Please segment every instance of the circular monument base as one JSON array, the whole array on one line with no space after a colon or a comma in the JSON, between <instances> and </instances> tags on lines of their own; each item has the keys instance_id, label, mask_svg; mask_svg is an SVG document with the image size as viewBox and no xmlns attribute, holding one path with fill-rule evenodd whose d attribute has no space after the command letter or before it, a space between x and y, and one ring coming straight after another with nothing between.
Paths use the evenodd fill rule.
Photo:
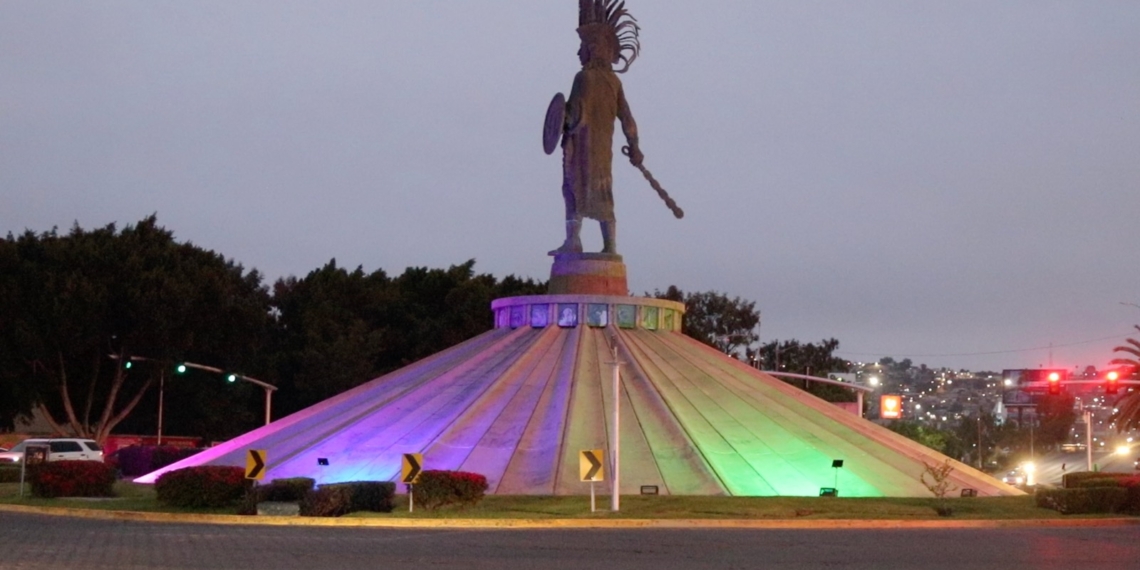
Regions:
<instances>
[{"instance_id":1,"label":"circular monument base","mask_svg":"<svg viewBox=\"0 0 1140 570\"><path fill-rule=\"evenodd\" d=\"M568 253L555 255L547 292L552 295L586 295L625 296L629 295L627 281L626 268L620 255L600 253Z\"/></svg>"},{"instance_id":2,"label":"circular monument base","mask_svg":"<svg viewBox=\"0 0 1140 570\"><path fill-rule=\"evenodd\" d=\"M574 328L604 328L608 327L667 332L681 332L685 307L682 303L662 299L627 296L580 295L545 295L495 299L492 304L496 329L514 329L523 328L542 329L556 327L565 329Z\"/></svg>"}]
</instances>

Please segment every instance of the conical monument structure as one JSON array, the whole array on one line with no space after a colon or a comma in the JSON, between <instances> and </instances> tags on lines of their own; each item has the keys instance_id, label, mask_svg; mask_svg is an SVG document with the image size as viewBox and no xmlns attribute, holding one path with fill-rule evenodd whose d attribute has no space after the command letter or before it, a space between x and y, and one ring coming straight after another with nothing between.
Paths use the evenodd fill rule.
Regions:
<instances>
[{"instance_id":1,"label":"conical monument structure","mask_svg":"<svg viewBox=\"0 0 1140 570\"><path fill-rule=\"evenodd\" d=\"M837 488L843 497L930 497L920 479L925 466L951 461L951 483L986 496L1022 494L1019 490L753 368L682 334L685 306L672 301L629 296L624 262L617 252L611 176L613 124L620 122L629 145L623 150L679 218L682 213L643 165L633 118L615 73L624 71L638 54L637 25L618 0L580 0L581 71L575 78L570 97L556 96L547 114L544 142L548 155L562 143L567 239L554 251L548 295L499 299L492 303L494 328L454 347L136 480L148 484L165 472L195 465L245 465L247 449L266 450L268 478L311 477L319 482L398 481L404 453L422 453L424 468L475 472L487 476L490 494L569 495L590 493L579 472L583 450L605 450L607 483L616 464L620 468L620 494L637 494L643 486L655 486L662 495L814 496L823 488ZM579 235L584 217L600 221L604 245L602 252L583 253Z\"/></svg>"}]
</instances>

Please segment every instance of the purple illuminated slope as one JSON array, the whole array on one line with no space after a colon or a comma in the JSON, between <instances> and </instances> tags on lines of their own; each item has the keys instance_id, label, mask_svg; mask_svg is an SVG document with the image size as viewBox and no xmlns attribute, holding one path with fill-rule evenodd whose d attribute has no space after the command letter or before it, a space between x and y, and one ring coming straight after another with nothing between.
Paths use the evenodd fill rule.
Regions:
<instances>
[{"instance_id":1,"label":"purple illuminated slope","mask_svg":"<svg viewBox=\"0 0 1140 570\"><path fill-rule=\"evenodd\" d=\"M666 301L626 297L560 295L496 300L496 328L469 341L137 480L149 484L165 471L196 465L244 465L246 449L267 449L269 479L308 476L322 483L361 480L396 480L404 453L423 453L425 468L472 471L486 475L493 494L588 494L590 486L579 481L579 451L609 448L613 400L610 343L615 343L622 363L621 426L622 493L637 493L641 485L656 485L663 494L724 495L817 495L820 488L836 484L832 459L845 459L837 481L843 496L931 496L919 480L924 463L941 463L946 457L749 367L679 333L683 306ZM976 489L979 495L1013 495L1021 492L961 463L952 461L955 486Z\"/></svg>"}]
</instances>

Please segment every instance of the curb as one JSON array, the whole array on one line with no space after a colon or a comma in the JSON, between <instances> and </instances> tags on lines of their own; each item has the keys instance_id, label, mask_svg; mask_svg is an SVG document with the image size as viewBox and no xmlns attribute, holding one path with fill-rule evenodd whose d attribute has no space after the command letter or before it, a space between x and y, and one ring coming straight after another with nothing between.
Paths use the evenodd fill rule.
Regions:
<instances>
[{"instance_id":1,"label":"curb","mask_svg":"<svg viewBox=\"0 0 1140 570\"><path fill-rule=\"evenodd\" d=\"M438 519L324 518L157 513L129 511L103 511L86 509L0 505L0 512L5 512L100 520L219 525L418 529L516 530L529 529L749 529L763 530L798 529L834 530L853 529L983 529L1006 528L1059 528L1140 526L1140 518L970 520L880 520L846 519L811 520L779 519L758 520L752 519L621 519L599 520L569 519Z\"/></svg>"}]
</instances>

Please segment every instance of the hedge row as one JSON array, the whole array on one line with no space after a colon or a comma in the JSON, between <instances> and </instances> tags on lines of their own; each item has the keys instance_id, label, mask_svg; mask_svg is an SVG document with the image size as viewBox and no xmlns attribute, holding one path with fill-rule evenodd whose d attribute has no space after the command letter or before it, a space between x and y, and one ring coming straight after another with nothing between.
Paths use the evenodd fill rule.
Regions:
<instances>
[{"instance_id":1,"label":"hedge row","mask_svg":"<svg viewBox=\"0 0 1140 570\"><path fill-rule=\"evenodd\" d=\"M1120 487L1086 487L1071 489L1047 489L1039 488L1035 495L1036 505L1040 508L1052 509L1064 514L1118 513L1125 512L1129 497L1128 489Z\"/></svg>"},{"instance_id":2,"label":"hedge row","mask_svg":"<svg viewBox=\"0 0 1140 570\"><path fill-rule=\"evenodd\" d=\"M1132 484L1140 484L1140 475L1124 473L1090 471L1088 472L1077 472L1065 474L1062 479L1062 487L1067 488L1077 488L1085 486L1088 481L1101 481L1101 483L1094 484L1094 486L1104 486L1103 481L1107 479L1126 481L1125 486ZM1130 480L1135 480L1135 483L1126 483Z\"/></svg>"},{"instance_id":3,"label":"hedge row","mask_svg":"<svg viewBox=\"0 0 1140 570\"><path fill-rule=\"evenodd\" d=\"M323 517L338 516L358 511L381 512L390 512L394 509L395 482L347 482L321 485L314 491L307 494L300 502L300 515L305 516Z\"/></svg>"},{"instance_id":4,"label":"hedge row","mask_svg":"<svg viewBox=\"0 0 1140 570\"><path fill-rule=\"evenodd\" d=\"M101 462L89 461L57 461L30 467L26 473L26 477L31 483L33 496L46 498L65 497L115 497L113 486L117 479L114 467Z\"/></svg>"},{"instance_id":5,"label":"hedge row","mask_svg":"<svg viewBox=\"0 0 1140 570\"><path fill-rule=\"evenodd\" d=\"M160 476L154 485L159 502L172 506L188 508L213 508L229 506L239 501L253 484L244 477L243 467L217 466L198 466L167 472Z\"/></svg>"},{"instance_id":6,"label":"hedge row","mask_svg":"<svg viewBox=\"0 0 1140 570\"><path fill-rule=\"evenodd\" d=\"M324 517L336 517L357 511L391 512L394 507L395 484L390 482L353 482L329 484L314 487L315 481L309 478L275 479L268 484L252 488L246 493L238 507L237 513L241 515L255 515L258 511L257 505L262 502L295 502L299 504L301 516Z\"/></svg>"},{"instance_id":7,"label":"hedge row","mask_svg":"<svg viewBox=\"0 0 1140 570\"><path fill-rule=\"evenodd\" d=\"M476 504L482 500L488 487L488 483L485 476L473 473L458 471L426 470L421 473L413 489L415 503L420 505L429 510L452 504L459 504L464 506Z\"/></svg>"},{"instance_id":8,"label":"hedge row","mask_svg":"<svg viewBox=\"0 0 1140 570\"><path fill-rule=\"evenodd\" d=\"M17 463L16 465L6 465L0 466L0 483L18 483L20 480L20 467Z\"/></svg>"}]
</instances>

